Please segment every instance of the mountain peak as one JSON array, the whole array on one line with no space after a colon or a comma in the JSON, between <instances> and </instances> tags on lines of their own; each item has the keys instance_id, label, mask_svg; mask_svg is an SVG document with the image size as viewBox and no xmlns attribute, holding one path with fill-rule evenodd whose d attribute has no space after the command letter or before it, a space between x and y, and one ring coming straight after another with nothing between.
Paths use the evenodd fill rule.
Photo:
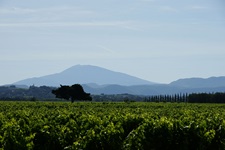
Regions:
<instances>
[{"instance_id":1,"label":"mountain peak","mask_svg":"<svg viewBox=\"0 0 225 150\"><path fill-rule=\"evenodd\" d=\"M100 85L111 84L126 85L124 86L134 85L153 84L153 82L152 82L135 77L127 74L113 71L101 67L90 65L82 65L78 64L80 65L75 65L59 73L49 75L37 78L32 78L23 80L15 83L16 84L35 85L39 86L43 85L52 86L59 86L60 84L71 85L77 83L82 84L95 83Z\"/></svg>"},{"instance_id":2,"label":"mountain peak","mask_svg":"<svg viewBox=\"0 0 225 150\"><path fill-rule=\"evenodd\" d=\"M96 69L94 70L98 69L102 69L110 71L110 70L100 67L92 65L85 65L77 64L79 65L75 65L71 67L70 67L67 69L62 72L64 72L78 69L87 70L92 69Z\"/></svg>"}]
</instances>

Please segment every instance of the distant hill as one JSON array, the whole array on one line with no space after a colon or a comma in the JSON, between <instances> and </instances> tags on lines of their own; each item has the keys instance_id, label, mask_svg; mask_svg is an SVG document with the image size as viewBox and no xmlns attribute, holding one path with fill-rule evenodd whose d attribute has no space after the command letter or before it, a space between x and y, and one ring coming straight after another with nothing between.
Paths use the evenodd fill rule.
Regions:
<instances>
[{"instance_id":1,"label":"distant hill","mask_svg":"<svg viewBox=\"0 0 225 150\"><path fill-rule=\"evenodd\" d=\"M207 92L205 93L220 92L225 92L225 77L211 77L206 79L200 78L192 78L180 79L170 83L171 84L163 84L143 85L123 86L110 85L106 86L89 85L85 85L85 89L89 92L95 94L102 94L100 93L109 94L120 94L127 93L135 95L158 95L163 94L161 95L167 94L188 93L202 93Z\"/></svg>"},{"instance_id":2,"label":"distant hill","mask_svg":"<svg viewBox=\"0 0 225 150\"><path fill-rule=\"evenodd\" d=\"M181 79L171 82L170 85L175 86L183 87L188 88L209 88L224 87L225 85L225 77L211 77L209 78L205 78L207 79L201 78L191 78Z\"/></svg>"},{"instance_id":3,"label":"distant hill","mask_svg":"<svg viewBox=\"0 0 225 150\"><path fill-rule=\"evenodd\" d=\"M118 85L123 85L127 86L134 85L147 85L154 84L154 83L149 81L138 78L127 74L113 71L99 67L95 66L87 65L76 65L74 66L69 68L59 73L57 73L45 76L26 79L25 79L12 84L26 85L30 86L31 85L40 86L44 85L49 86L59 86L60 84L65 85L71 85L76 83L83 84L88 84L92 83L100 85L107 85L111 84Z\"/></svg>"},{"instance_id":4,"label":"distant hill","mask_svg":"<svg viewBox=\"0 0 225 150\"><path fill-rule=\"evenodd\" d=\"M126 74L105 69L100 67L88 65L76 65L61 72L45 76L25 79L12 84L18 85L22 85L31 86L29 85L41 86L45 85L46 86L58 87L60 84L65 85L70 85L78 83L82 85L86 92L93 94L122 94L126 93L136 95L153 95L168 94L185 93L218 92L225 92L225 77L212 77L204 79L205 78L191 78L181 79L174 81L169 84L158 84L145 80Z\"/></svg>"},{"instance_id":5,"label":"distant hill","mask_svg":"<svg viewBox=\"0 0 225 150\"><path fill-rule=\"evenodd\" d=\"M113 85L109 85L96 87L92 87L88 85L84 84L85 85L82 85L85 91L92 94L126 94L124 93L135 95L170 95L182 93L200 93L225 92L225 86L221 87L211 87L193 88L187 88L165 84L146 85L139 85L129 86Z\"/></svg>"},{"instance_id":6,"label":"distant hill","mask_svg":"<svg viewBox=\"0 0 225 150\"><path fill-rule=\"evenodd\" d=\"M92 87L94 86L90 86L87 84L83 84L85 85L82 85L85 91L89 93L96 94L123 94L128 93L126 94L141 95L154 95L167 94L171 94L180 93L178 92L184 88L174 87L164 84L144 85L123 86L121 85L108 85L102 86L96 87L98 86Z\"/></svg>"}]
</instances>

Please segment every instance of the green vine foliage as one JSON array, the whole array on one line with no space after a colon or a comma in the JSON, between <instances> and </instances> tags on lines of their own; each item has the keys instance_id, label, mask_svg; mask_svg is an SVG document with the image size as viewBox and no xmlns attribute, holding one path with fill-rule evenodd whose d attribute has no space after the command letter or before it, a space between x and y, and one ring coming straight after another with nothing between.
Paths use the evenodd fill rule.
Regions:
<instances>
[{"instance_id":1,"label":"green vine foliage","mask_svg":"<svg viewBox=\"0 0 225 150\"><path fill-rule=\"evenodd\" d=\"M220 150L225 149L225 105L221 104L197 104L175 103L114 103L105 103L81 102L72 104L67 102L0 102L0 149L4 149L9 150L13 149L22 150L47 150L51 149L60 150L84 150L88 149L95 150L131 150L135 149L144 150L168 150L172 149L177 150Z\"/></svg>"}]
</instances>

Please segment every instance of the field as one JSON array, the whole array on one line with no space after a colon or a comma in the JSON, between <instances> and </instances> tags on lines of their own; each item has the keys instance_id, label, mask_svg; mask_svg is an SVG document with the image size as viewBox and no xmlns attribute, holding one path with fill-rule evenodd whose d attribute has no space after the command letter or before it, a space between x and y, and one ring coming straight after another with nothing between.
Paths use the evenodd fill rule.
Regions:
<instances>
[{"instance_id":1,"label":"field","mask_svg":"<svg viewBox=\"0 0 225 150\"><path fill-rule=\"evenodd\" d=\"M167 149L179 149L183 150L206 149L225 149L225 105L221 104L197 104L175 103L121 103L101 103L81 102L77 103L61 102L0 102L0 149L18 149L16 150L36 149L44 150L51 149L105 149L109 150L130 149L146 149L150 150Z\"/></svg>"}]
</instances>

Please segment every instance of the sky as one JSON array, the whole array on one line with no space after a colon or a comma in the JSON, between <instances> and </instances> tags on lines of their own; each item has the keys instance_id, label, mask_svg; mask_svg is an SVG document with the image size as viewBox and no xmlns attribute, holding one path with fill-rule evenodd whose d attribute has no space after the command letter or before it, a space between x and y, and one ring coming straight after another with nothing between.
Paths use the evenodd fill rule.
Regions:
<instances>
[{"instance_id":1,"label":"sky","mask_svg":"<svg viewBox=\"0 0 225 150\"><path fill-rule=\"evenodd\" d=\"M154 82L163 83L168 83L181 78L199 77L206 78L213 76L225 76L225 0L129 0L41 0L0 0L0 85L9 84L24 79L32 77L38 77L60 72L70 67L78 64L85 65L93 65L124 73Z\"/></svg>"}]
</instances>

